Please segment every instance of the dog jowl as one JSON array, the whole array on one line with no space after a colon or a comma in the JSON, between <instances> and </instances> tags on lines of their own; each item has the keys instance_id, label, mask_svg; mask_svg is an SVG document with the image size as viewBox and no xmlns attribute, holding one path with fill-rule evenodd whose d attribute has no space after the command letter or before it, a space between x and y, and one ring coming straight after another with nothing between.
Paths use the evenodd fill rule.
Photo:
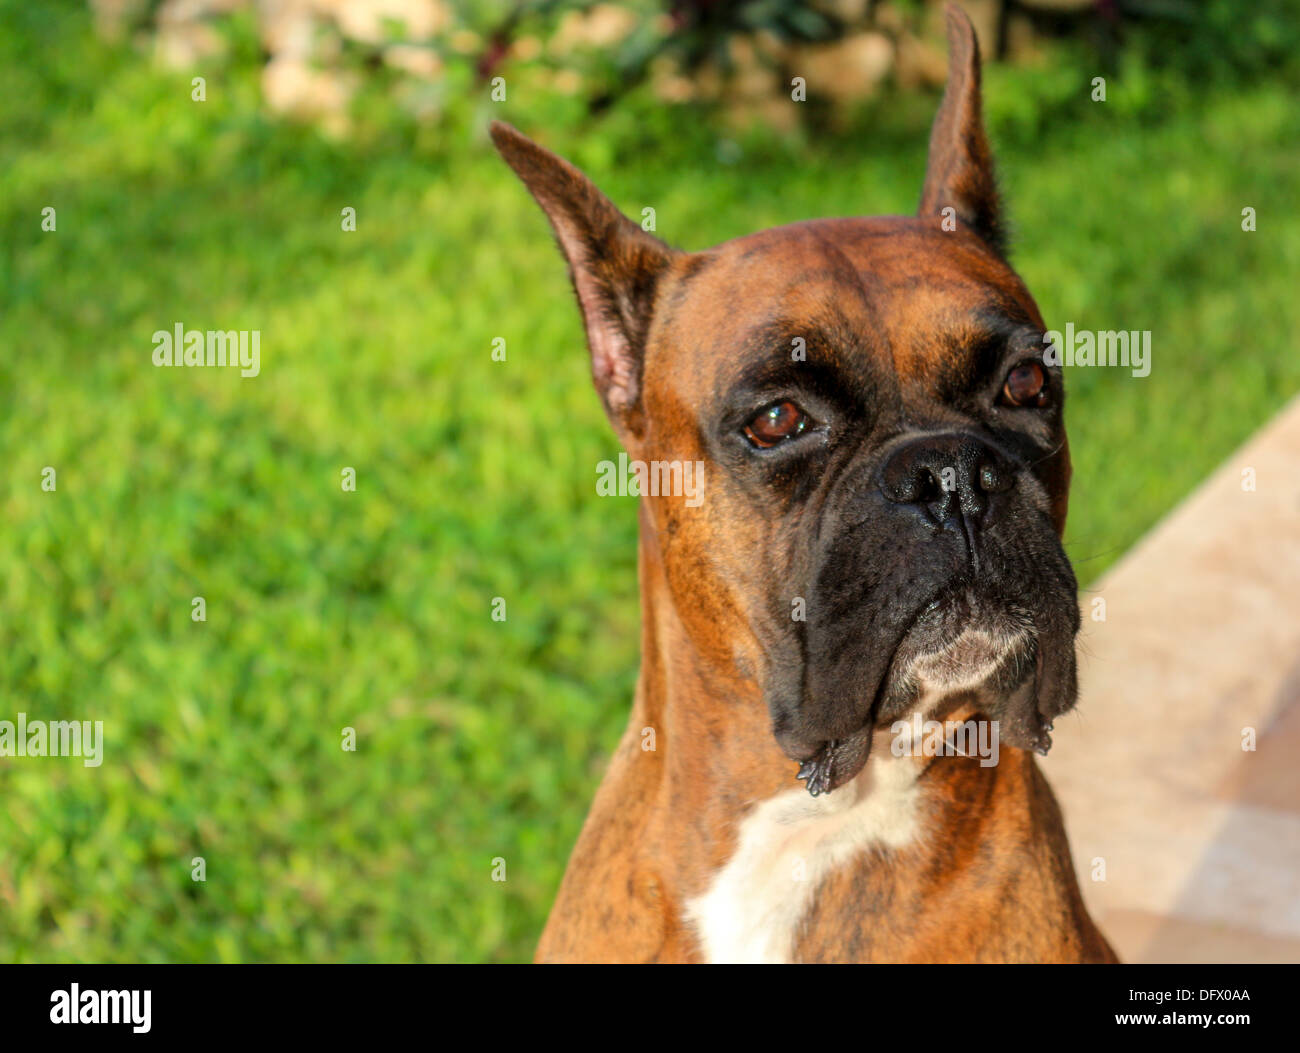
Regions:
<instances>
[{"instance_id":1,"label":"dog jowl","mask_svg":"<svg viewBox=\"0 0 1300 1053\"><path fill-rule=\"evenodd\" d=\"M589 344L594 385L630 459L706 465L702 500L641 499L642 670L632 722L585 826L538 956L694 959L672 933L723 861L758 872L750 833L735 833L755 802L798 791L796 773L819 807L862 801L874 736L891 723L961 701L1000 728L1003 769L998 787L1013 803L1051 797L1026 751L1048 750L1053 719L1075 704L1076 581L1061 545L1070 475L1060 367L1044 360L1044 320L1007 258L992 162L980 115L979 54L969 20L949 8L949 83L933 126L926 177L916 216L814 220L767 230L700 252L677 252L629 220L580 172L502 122L491 129L495 145L545 211L568 265ZM1054 803L1022 813L1040 823L1053 883L1042 917L1079 917L1075 932L1087 931ZM643 763L632 744L642 723L662 728L668 752ZM1065 935L1045 955L1107 958L1103 943ZM1006 959L1029 954L1013 942L979 952ZM628 940L601 944L615 917L623 919ZM1019 828L1003 833L1018 846L1037 836ZM899 943L887 953L923 953Z\"/></svg>"}]
</instances>

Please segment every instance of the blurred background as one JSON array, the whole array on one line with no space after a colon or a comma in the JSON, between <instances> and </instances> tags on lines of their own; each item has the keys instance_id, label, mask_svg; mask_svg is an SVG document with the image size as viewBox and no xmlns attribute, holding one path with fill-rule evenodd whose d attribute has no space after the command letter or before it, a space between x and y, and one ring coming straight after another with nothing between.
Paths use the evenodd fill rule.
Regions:
<instances>
[{"instance_id":1,"label":"blurred background","mask_svg":"<svg viewBox=\"0 0 1300 1053\"><path fill-rule=\"evenodd\" d=\"M591 386L580 321L544 218L486 141L486 123L499 116L578 164L632 217L652 206L661 238L692 251L772 225L819 216L913 212L946 63L940 4L913 0L648 0L627 4L525 0L0 1L0 658L0 718L104 720L104 762L0 757L0 961L514 961L529 958L599 776L627 717L638 661L634 498L598 499L594 466L618 451ZM1066 543L1085 589L1300 388L1299 302L1300 16L1282 0L971 0L986 57L986 115L1016 236L1012 256L1052 327L1152 330L1152 374L1073 370L1067 412L1076 474ZM153 368L151 333L180 323L192 329L261 330L261 374ZM807 102L790 101L793 76L806 78ZM57 492L41 490L44 467L57 468ZM342 728L356 728L356 752L340 749ZM205 598L206 622L191 621L193 597ZM356 492L340 488L343 468L356 468Z\"/></svg>"}]
</instances>

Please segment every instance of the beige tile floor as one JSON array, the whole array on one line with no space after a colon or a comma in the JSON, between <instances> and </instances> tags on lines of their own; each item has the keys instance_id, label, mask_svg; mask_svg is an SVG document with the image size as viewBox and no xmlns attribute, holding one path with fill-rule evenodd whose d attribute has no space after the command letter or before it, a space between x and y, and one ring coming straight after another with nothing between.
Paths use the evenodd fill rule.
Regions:
<instances>
[{"instance_id":1,"label":"beige tile floor","mask_svg":"<svg viewBox=\"0 0 1300 1053\"><path fill-rule=\"evenodd\" d=\"M1052 752L1042 763L1064 810L1080 883L1094 916L1124 960L1135 962L1300 962L1300 399L1296 399L1082 596L1081 699L1077 713L1057 722ZM1105 621L1093 620L1093 599L1105 599ZM1256 749L1243 750L1244 729L1254 729ZM1254 469L1254 491L1242 488L1245 469Z\"/></svg>"}]
</instances>

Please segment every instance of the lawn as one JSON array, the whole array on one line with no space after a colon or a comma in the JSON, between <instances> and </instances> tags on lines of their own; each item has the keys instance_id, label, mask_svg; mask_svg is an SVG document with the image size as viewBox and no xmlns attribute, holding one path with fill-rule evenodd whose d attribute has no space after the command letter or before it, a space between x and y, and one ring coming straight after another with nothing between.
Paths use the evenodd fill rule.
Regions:
<instances>
[{"instance_id":1,"label":"lawn","mask_svg":"<svg viewBox=\"0 0 1300 1053\"><path fill-rule=\"evenodd\" d=\"M0 961L514 961L529 957L593 790L624 721L636 677L635 499L598 499L594 466L617 451L594 392L563 266L539 211L487 144L486 120L501 115L576 160L632 215L653 204L660 235L687 250L813 215L910 212L919 191L931 97L882 105L833 137L741 137L727 150L695 111L649 126L628 115L545 125L545 107L477 104L441 132L403 127L339 142L262 115L253 71L239 64L211 71L206 103L191 102L189 79L96 39L81 7L0 2L0 445L4 516L0 549L0 718L104 720L103 766L62 758L0 759ZM1120 71L1101 105L1071 67L990 70L988 114L1018 235L1014 260L1053 326L1152 330L1152 375L1081 369L1067 377L1075 479L1067 543L1083 581L1095 578L1300 388L1300 212L1300 107L1282 72L1155 97L1141 66ZM186 327L261 331L261 372L153 368L153 332ZM1241 231L1244 206L1256 209L1258 231ZM356 209L356 232L341 230L340 212ZM45 207L56 208L57 230L40 229ZM206 860L206 882L191 880L193 858ZM57 469L57 490L42 490L44 467ZM202 596L207 621L192 621L192 598ZM341 749L343 728L356 729L356 751Z\"/></svg>"}]
</instances>

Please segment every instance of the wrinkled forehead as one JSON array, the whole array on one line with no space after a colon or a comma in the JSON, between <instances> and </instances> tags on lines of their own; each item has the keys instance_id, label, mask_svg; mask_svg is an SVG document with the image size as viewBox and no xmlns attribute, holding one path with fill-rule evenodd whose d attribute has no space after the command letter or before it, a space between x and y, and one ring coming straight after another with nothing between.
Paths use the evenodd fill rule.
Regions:
<instances>
[{"instance_id":1,"label":"wrinkled forehead","mask_svg":"<svg viewBox=\"0 0 1300 1053\"><path fill-rule=\"evenodd\" d=\"M937 223L899 217L823 220L768 230L683 259L657 304L651 353L646 363L647 395L658 382L683 382L693 391L722 389L767 360L828 362L846 370L896 378L899 385L930 389L960 383L978 356L1013 339L1035 341L1043 326L1037 307L1015 272L964 231L944 232Z\"/></svg>"}]
</instances>

